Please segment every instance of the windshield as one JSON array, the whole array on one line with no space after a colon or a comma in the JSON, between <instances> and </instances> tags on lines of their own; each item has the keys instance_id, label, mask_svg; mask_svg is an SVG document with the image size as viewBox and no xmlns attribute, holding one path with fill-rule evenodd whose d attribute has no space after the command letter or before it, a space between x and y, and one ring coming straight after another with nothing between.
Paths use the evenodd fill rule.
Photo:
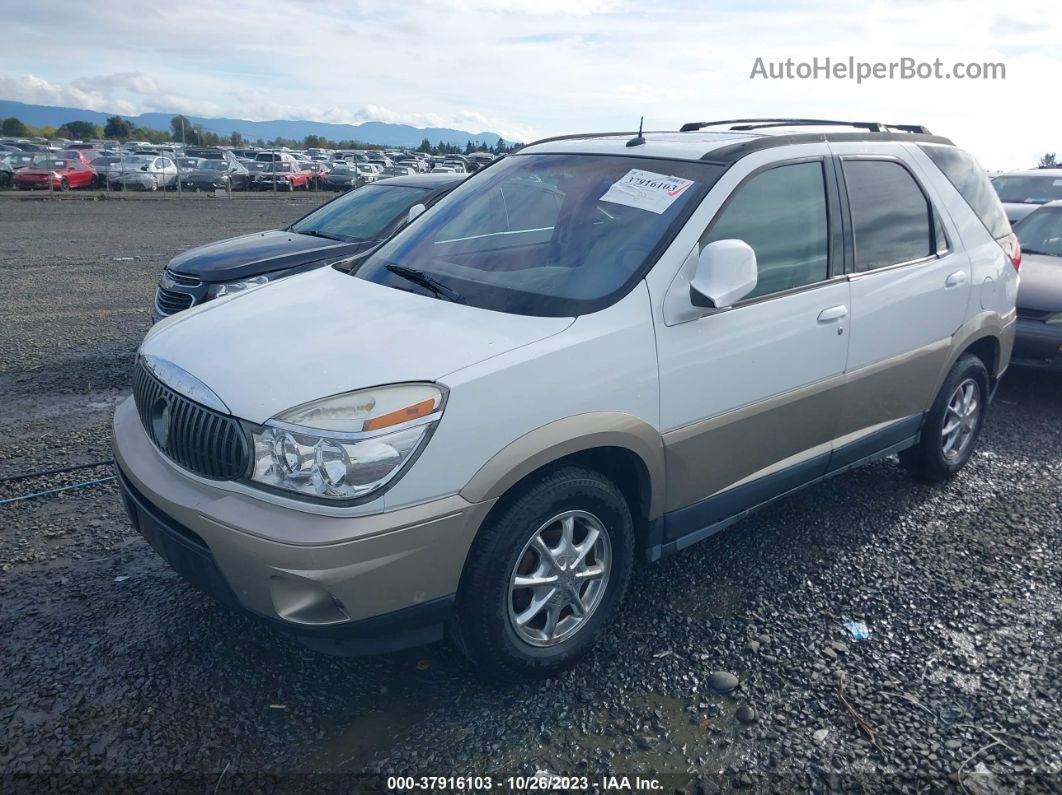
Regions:
<instances>
[{"instance_id":1,"label":"windshield","mask_svg":"<svg viewBox=\"0 0 1062 795\"><path fill-rule=\"evenodd\" d=\"M337 165L332 168L330 173L337 175L347 175L355 173L354 169L349 166L341 165Z\"/></svg>"},{"instance_id":2,"label":"windshield","mask_svg":"<svg viewBox=\"0 0 1062 795\"><path fill-rule=\"evenodd\" d=\"M343 241L358 242L382 239L387 228L395 221L406 216L410 208L423 201L430 189L400 186L368 185L348 193L316 210L291 226L294 232L323 234Z\"/></svg>"},{"instance_id":3,"label":"windshield","mask_svg":"<svg viewBox=\"0 0 1062 795\"><path fill-rule=\"evenodd\" d=\"M1019 239L1023 253L1032 254L1043 254L1062 258L1062 207L1056 208L1045 208L1034 212L1015 225L1014 230Z\"/></svg>"},{"instance_id":4,"label":"windshield","mask_svg":"<svg viewBox=\"0 0 1062 795\"><path fill-rule=\"evenodd\" d=\"M1002 202L1043 204L1055 200L1062 199L1062 177L1047 175L1015 175L998 177L991 182Z\"/></svg>"},{"instance_id":5,"label":"windshield","mask_svg":"<svg viewBox=\"0 0 1062 795\"><path fill-rule=\"evenodd\" d=\"M221 160L206 160L198 167L203 170L213 170L224 171L228 169L228 162Z\"/></svg>"},{"instance_id":6,"label":"windshield","mask_svg":"<svg viewBox=\"0 0 1062 795\"><path fill-rule=\"evenodd\" d=\"M265 163L266 167L264 170L268 172L278 172L283 173L292 171L292 165L288 162L275 162L271 163Z\"/></svg>"},{"instance_id":7,"label":"windshield","mask_svg":"<svg viewBox=\"0 0 1062 795\"><path fill-rule=\"evenodd\" d=\"M704 163L617 156L531 154L508 158L459 187L426 216L372 254L356 272L357 277L399 289L419 291L394 269L418 271L457 294L470 305L498 311L541 316L572 316L600 310L627 292L648 270L722 171L720 166Z\"/></svg>"},{"instance_id":8,"label":"windshield","mask_svg":"<svg viewBox=\"0 0 1062 795\"><path fill-rule=\"evenodd\" d=\"M193 170L201 167L201 164L205 162L203 160L195 158L177 158L176 162L179 167L185 170Z\"/></svg>"}]
</instances>

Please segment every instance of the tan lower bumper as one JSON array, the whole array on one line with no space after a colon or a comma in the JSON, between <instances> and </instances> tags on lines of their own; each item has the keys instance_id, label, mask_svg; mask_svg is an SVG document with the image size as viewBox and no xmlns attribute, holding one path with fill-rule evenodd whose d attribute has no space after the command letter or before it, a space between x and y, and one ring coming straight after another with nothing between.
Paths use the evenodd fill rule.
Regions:
<instances>
[{"instance_id":1,"label":"tan lower bumper","mask_svg":"<svg viewBox=\"0 0 1062 795\"><path fill-rule=\"evenodd\" d=\"M471 541L494 500L473 504L456 495L406 509L360 517L332 517L284 507L208 485L187 476L163 458L147 437L131 398L119 405L114 418L113 441L115 458L125 481L161 516L198 536L206 546L240 605L260 615L296 628L334 627L428 603L455 594Z\"/></svg>"}]
</instances>

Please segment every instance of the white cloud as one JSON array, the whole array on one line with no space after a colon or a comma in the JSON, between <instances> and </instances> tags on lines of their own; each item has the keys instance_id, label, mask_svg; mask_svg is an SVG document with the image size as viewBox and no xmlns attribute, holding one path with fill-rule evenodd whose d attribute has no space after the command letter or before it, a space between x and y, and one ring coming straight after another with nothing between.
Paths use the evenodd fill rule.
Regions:
<instances>
[{"instance_id":1,"label":"white cloud","mask_svg":"<svg viewBox=\"0 0 1062 795\"><path fill-rule=\"evenodd\" d=\"M586 130L629 129L644 115L647 129L668 129L693 119L769 116L836 117L922 123L972 149L987 166L1002 168L1026 164L1045 151L1061 151L1062 109L1046 87L1062 84L1062 19L1051 2L1026 2L1018 14L994 0L853 3L831 0L813 4L726 0L709 5L682 0L648 3L625 0L417 0L384 6L368 1L231 0L225 4L192 0L131 15L124 0L98 0L90 15L57 14L35 4L16 4L5 16L5 49L0 55L0 75L0 97L121 111L159 110L257 119L300 118L346 123L375 120L498 132L511 141ZM851 56L864 60L931 59L1005 63L1008 79L999 81L750 81L752 61Z\"/></svg>"}]
</instances>

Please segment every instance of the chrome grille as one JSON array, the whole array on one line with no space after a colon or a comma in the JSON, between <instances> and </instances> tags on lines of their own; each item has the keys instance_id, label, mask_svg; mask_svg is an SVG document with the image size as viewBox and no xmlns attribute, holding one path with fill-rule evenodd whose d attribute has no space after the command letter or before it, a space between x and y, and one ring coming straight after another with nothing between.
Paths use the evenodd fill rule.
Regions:
<instances>
[{"instance_id":1,"label":"chrome grille","mask_svg":"<svg viewBox=\"0 0 1062 795\"><path fill-rule=\"evenodd\" d=\"M191 287L199 287L203 282L197 277L180 274L176 272L166 269L165 274L176 284Z\"/></svg>"},{"instance_id":2,"label":"chrome grille","mask_svg":"<svg viewBox=\"0 0 1062 795\"><path fill-rule=\"evenodd\" d=\"M193 303L193 296L189 294L166 289L160 286L156 292L156 307L160 314L169 315L190 308Z\"/></svg>"},{"instance_id":3,"label":"chrome grille","mask_svg":"<svg viewBox=\"0 0 1062 795\"><path fill-rule=\"evenodd\" d=\"M134 398L143 426L154 443L165 455L186 469L207 478L228 480L242 478L250 472L251 455L247 435L235 418L206 408L173 391L152 375L141 362L134 371L133 390Z\"/></svg>"}]
</instances>

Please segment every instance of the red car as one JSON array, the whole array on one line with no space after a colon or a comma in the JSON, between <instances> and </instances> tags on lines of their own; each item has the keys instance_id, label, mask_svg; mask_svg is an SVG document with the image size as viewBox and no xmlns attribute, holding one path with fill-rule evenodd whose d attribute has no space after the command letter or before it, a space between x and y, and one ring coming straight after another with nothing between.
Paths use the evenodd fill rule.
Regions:
<instances>
[{"instance_id":1,"label":"red car","mask_svg":"<svg viewBox=\"0 0 1062 795\"><path fill-rule=\"evenodd\" d=\"M65 191L71 188L92 187L96 184L97 176L95 169L77 160L53 158L35 160L32 166L21 169L15 174L14 184L19 190L37 189Z\"/></svg>"},{"instance_id":2,"label":"red car","mask_svg":"<svg viewBox=\"0 0 1062 795\"><path fill-rule=\"evenodd\" d=\"M277 190L284 190L293 191L299 188L309 190L315 173L302 163L282 162L268 163L268 168L259 175L257 183L260 190L273 190L275 185Z\"/></svg>"}]
</instances>

